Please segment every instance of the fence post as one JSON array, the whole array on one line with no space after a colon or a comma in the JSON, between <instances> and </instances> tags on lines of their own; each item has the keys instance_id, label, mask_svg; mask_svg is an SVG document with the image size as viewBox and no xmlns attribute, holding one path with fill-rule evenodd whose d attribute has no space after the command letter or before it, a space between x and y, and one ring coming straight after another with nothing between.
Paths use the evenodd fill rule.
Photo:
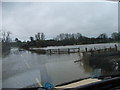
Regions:
<instances>
[{"instance_id":1,"label":"fence post","mask_svg":"<svg viewBox=\"0 0 120 90\"><path fill-rule=\"evenodd\" d=\"M50 55L51 53L51 49L49 49Z\"/></svg>"},{"instance_id":2,"label":"fence post","mask_svg":"<svg viewBox=\"0 0 120 90\"><path fill-rule=\"evenodd\" d=\"M115 43L115 51L117 51L117 45Z\"/></svg>"},{"instance_id":3,"label":"fence post","mask_svg":"<svg viewBox=\"0 0 120 90\"><path fill-rule=\"evenodd\" d=\"M110 48L110 53L112 51L110 46L109 50Z\"/></svg>"},{"instance_id":4,"label":"fence post","mask_svg":"<svg viewBox=\"0 0 120 90\"><path fill-rule=\"evenodd\" d=\"M60 54L60 49L58 49L58 54Z\"/></svg>"},{"instance_id":5,"label":"fence post","mask_svg":"<svg viewBox=\"0 0 120 90\"><path fill-rule=\"evenodd\" d=\"M86 53L87 52L87 48L85 48Z\"/></svg>"},{"instance_id":6,"label":"fence post","mask_svg":"<svg viewBox=\"0 0 120 90\"><path fill-rule=\"evenodd\" d=\"M80 48L78 48L78 52L80 52Z\"/></svg>"},{"instance_id":7,"label":"fence post","mask_svg":"<svg viewBox=\"0 0 120 90\"><path fill-rule=\"evenodd\" d=\"M68 54L70 54L70 49L68 47Z\"/></svg>"},{"instance_id":8,"label":"fence post","mask_svg":"<svg viewBox=\"0 0 120 90\"><path fill-rule=\"evenodd\" d=\"M91 48L90 53L91 51L91 55L93 55L93 50Z\"/></svg>"}]
</instances>

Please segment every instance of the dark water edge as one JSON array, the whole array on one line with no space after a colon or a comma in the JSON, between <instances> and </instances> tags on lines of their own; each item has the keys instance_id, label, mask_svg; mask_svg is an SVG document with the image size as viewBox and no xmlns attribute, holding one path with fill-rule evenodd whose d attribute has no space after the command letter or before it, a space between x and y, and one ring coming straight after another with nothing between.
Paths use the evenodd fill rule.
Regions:
<instances>
[{"instance_id":1,"label":"dark water edge","mask_svg":"<svg viewBox=\"0 0 120 90\"><path fill-rule=\"evenodd\" d=\"M107 74L111 74L109 75L114 74L116 74L120 72L120 52L110 52L106 53L101 53L97 54L99 53L91 55L86 55L84 56L84 60L89 62L89 66L94 70L97 69L101 69L101 74L106 75Z\"/></svg>"},{"instance_id":2,"label":"dark water edge","mask_svg":"<svg viewBox=\"0 0 120 90\"><path fill-rule=\"evenodd\" d=\"M10 43L8 42L1 42L0 48L1 46L1 52L0 53L2 58L7 57L8 54L9 56L11 48L10 45Z\"/></svg>"}]
</instances>

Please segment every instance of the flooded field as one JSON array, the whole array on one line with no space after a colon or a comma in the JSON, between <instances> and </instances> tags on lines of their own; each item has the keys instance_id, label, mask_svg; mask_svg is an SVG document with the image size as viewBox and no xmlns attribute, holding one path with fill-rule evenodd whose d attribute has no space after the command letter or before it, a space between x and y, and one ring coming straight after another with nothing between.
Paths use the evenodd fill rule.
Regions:
<instances>
[{"instance_id":1,"label":"flooded field","mask_svg":"<svg viewBox=\"0 0 120 90\"><path fill-rule=\"evenodd\" d=\"M3 82L2 80L3 88L20 88L27 87L35 85L37 85L38 81L43 85L44 84L47 82L49 82L53 84L54 85L62 84L63 83L82 78L90 77L90 76L94 75L94 71L97 69L101 69L102 74L111 74L119 72L119 65L120 67L119 58L120 58L118 55L107 57L109 58L100 58L98 59L97 57L91 58L88 56L84 56L80 54L82 53L63 54L51 54L53 55L46 54L38 54L30 52L25 50L21 51L17 48L13 48L8 56L3 57L2 64L2 76ZM113 44L96 44L94 45L81 45L83 46L78 45L79 48L80 46L83 50L84 48L85 47L90 48L94 47L98 48L111 47L115 45ZM46 47L49 48L59 48L57 47ZM64 46L67 47L74 47L72 46ZM77 61L78 59L78 62L74 62Z\"/></svg>"}]
</instances>

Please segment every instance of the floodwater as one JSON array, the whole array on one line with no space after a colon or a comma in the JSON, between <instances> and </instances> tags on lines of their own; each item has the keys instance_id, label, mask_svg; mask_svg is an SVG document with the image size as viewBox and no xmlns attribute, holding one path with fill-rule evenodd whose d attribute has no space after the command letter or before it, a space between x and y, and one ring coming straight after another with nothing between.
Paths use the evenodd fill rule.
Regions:
<instances>
[{"instance_id":1,"label":"floodwater","mask_svg":"<svg viewBox=\"0 0 120 90\"><path fill-rule=\"evenodd\" d=\"M49 82L53 84L54 85L56 85L71 81L84 78L89 77L92 75L93 75L95 69L102 69L102 72L105 73L109 73L113 72L117 70L118 72L118 66L111 69L110 70L103 66L109 65L108 64L112 65L111 67L115 66L117 64L113 65L115 63L110 61L110 64L109 61L104 64L104 62L101 62L101 66L97 67L96 65L96 68L93 62L91 65L89 60L85 60L82 54L81 53L63 54L51 54L53 55L45 54L39 54L33 53L29 51L22 50L22 51L17 48L12 48L10 54L2 58L2 82L3 88L17 88L32 87L39 86L38 82L39 84L40 82L43 86L46 82ZM93 45L81 45L83 46L77 45L79 47L85 47L89 48L93 47L100 48L111 47L115 45L113 44L97 44ZM82 60L78 62L73 62L77 60ZM73 46L66 46L67 48L69 47L73 47ZM53 47L46 47L49 48L55 48ZM56 48L60 48L60 46L58 47L54 47Z\"/></svg>"}]
</instances>

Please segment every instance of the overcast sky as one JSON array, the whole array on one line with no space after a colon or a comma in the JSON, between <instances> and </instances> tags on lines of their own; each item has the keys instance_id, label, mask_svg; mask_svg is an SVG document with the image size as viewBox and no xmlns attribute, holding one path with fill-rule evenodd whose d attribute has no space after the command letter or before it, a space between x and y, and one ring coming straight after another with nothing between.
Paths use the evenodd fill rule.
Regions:
<instances>
[{"instance_id":1,"label":"overcast sky","mask_svg":"<svg viewBox=\"0 0 120 90\"><path fill-rule=\"evenodd\" d=\"M76 3L64 2L56 2L58 3L52 2L44 2L46 3L40 2L15 2L3 2L2 5L2 18L3 30L10 31L12 32L12 38L16 38L16 37L22 40L26 40L29 39L30 36L34 36L37 32L43 32L46 36L47 40L48 38L52 38L61 33L80 33L83 35L90 37L95 37L99 35L101 33L106 33L109 35L113 32L118 32L118 7L117 3L107 2L80 2Z\"/></svg>"}]
</instances>

